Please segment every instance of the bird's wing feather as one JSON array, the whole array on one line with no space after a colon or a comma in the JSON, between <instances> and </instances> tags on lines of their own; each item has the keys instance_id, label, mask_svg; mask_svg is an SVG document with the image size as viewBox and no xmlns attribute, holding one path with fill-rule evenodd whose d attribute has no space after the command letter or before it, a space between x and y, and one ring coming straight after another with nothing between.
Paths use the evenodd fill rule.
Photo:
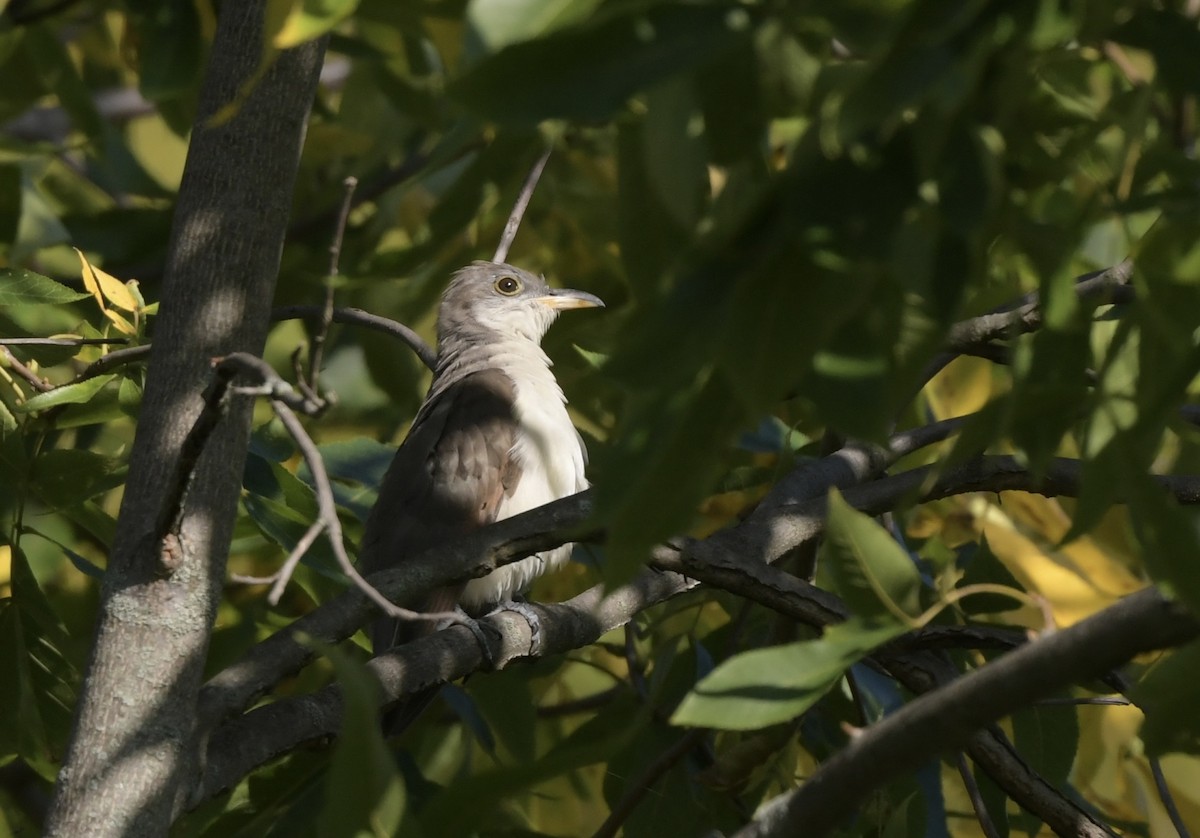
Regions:
<instances>
[{"instance_id":1,"label":"bird's wing feather","mask_svg":"<svg viewBox=\"0 0 1200 838\"><path fill-rule=\"evenodd\" d=\"M367 573L395 566L438 544L446 543L476 528L492 522L502 499L513 490L521 469L512 454L519 430L514 412L515 390L512 381L500 370L490 369L471 373L460 380L437 388L434 396L424 404L384 478L377 502L368 520L362 544L360 563ZM381 621L372 634L377 653L392 645L400 638L394 621ZM455 606L458 590L436 591L423 606L425 610L447 610Z\"/></svg>"}]
</instances>

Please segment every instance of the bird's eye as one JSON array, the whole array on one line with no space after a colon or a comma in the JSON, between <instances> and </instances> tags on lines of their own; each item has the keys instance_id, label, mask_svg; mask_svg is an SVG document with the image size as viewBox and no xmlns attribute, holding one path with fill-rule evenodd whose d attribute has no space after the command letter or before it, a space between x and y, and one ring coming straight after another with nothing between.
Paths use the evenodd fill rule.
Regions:
<instances>
[{"instance_id":1,"label":"bird's eye","mask_svg":"<svg viewBox=\"0 0 1200 838\"><path fill-rule=\"evenodd\" d=\"M512 276L502 276L495 281L494 286L495 290L499 293L506 296L513 296L519 293L522 289L522 283L516 278Z\"/></svg>"}]
</instances>

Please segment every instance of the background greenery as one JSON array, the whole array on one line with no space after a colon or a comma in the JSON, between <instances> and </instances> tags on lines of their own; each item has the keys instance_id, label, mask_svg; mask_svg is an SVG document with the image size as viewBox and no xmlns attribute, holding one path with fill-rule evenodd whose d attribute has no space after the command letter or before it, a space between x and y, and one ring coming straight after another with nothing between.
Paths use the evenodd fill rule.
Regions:
<instances>
[{"instance_id":1,"label":"background greenery","mask_svg":"<svg viewBox=\"0 0 1200 838\"><path fill-rule=\"evenodd\" d=\"M667 0L481 0L420 3L271 0L265 54L333 31L303 156L275 303L319 303L343 177L361 179L336 278L337 301L429 330L438 295L453 268L490 255L528 168L548 144L555 148L509 260L607 300L604 313L565 317L545 342L590 449L605 547L581 546L570 569L538 582L533 598L559 601L595 583L629 580L654 542L676 533L708 534L748 511L780 477L850 437L883 442L893 430L971 413L961 436L903 459L896 468L959 463L980 452L1013 453L1036 473L1061 455L1084 462L1078 503L1015 492L969 494L899 509L884 532L846 511L843 532L869 539L871 555L900 555L895 631L963 584L998 583L1030 596L964 599L935 619L1067 627L1155 579L1193 606L1200 603L1196 522L1146 476L1197 471L1197 433L1181 412L1200 364L1200 167L1195 158L1200 30L1192 1L671 2ZM182 819L179 835L327 834L375 807L377 831L408 821L438 835L452 812L456 830L571 835L595 831L633 779L678 741L681 721L721 729L667 771L624 822L625 835L736 829L762 801L789 788L906 693L865 666L821 680L811 698L748 717L749 707L681 703L698 680L744 649L794 649L816 635L721 590L703 589L645 614L625 637L452 687L395 754L380 751L371 725L348 730L338 747L298 751ZM0 277L0 335L150 339L174 202L216 10L210 2L9 0L0 15ZM0 753L31 768L47 789L64 748L138 411L143 369L135 363L41 395L10 359L59 386L118 345L10 348L0 365L0 693ZM1108 822L1132 834L1172 834L1144 752L1195 750L1197 719L1185 699L1140 738L1141 713L1131 706L1036 706L1006 722L1019 750L1053 782L1067 783ZM429 376L407 348L389 337L335 325L323 380L339 400L311 429L337 482L348 539L355 544L383 469L422 397ZM230 563L232 574L269 574L312 519L316 502L294 449L263 407L254 435ZM212 636L209 673L345 586L327 548L317 544L278 607L267 607L264 587L230 583ZM979 832L958 772L948 762L889 786L847 832ZM1036 291L1043 302L1043 328L975 347L925 381L953 323ZM311 690L338 674L367 719L371 698L353 661L366 657L363 636L279 687L279 696ZM1076 276L1134 258L1134 293L1119 304L1075 294ZM1176 753L1162 762L1185 821L1200 829L1200 762ZM12 784L0 788L0 833L34 834L41 809ZM290 320L274 327L264 356L282 371L307 334ZM880 599L856 598L833 555L818 578L869 617ZM1006 807L985 781L993 818L1004 831L1037 831L1036 819ZM1161 696L1195 695L1186 664L1146 688ZM115 280L85 287L78 250ZM354 796L368 754L381 793ZM773 671L780 658L741 658L751 672Z\"/></svg>"}]
</instances>

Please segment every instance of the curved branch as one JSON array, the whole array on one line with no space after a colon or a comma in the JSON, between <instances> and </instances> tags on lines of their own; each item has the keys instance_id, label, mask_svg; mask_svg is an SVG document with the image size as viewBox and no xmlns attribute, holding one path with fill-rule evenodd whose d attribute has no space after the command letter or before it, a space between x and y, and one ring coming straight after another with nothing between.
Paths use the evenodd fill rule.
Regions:
<instances>
[{"instance_id":1,"label":"curved branch","mask_svg":"<svg viewBox=\"0 0 1200 838\"><path fill-rule=\"evenodd\" d=\"M1178 645L1200 636L1200 623L1179 605L1168 601L1155 589L1144 589L1067 629L1051 633L910 703L862 733L826 763L799 789L785 794L770 810L770 817L755 821L737 834L746 838L803 834L813 836L827 834L852 815L866 796L890 779L950 750L968 745L977 730L1057 690L1104 673L1142 653ZM1049 825L1058 833L1076 834L1078 823Z\"/></svg>"},{"instance_id":2,"label":"curved branch","mask_svg":"<svg viewBox=\"0 0 1200 838\"><path fill-rule=\"evenodd\" d=\"M431 549L394 568L367 576L368 581L382 594L400 605L412 605L422 593L467 578L482 575L497 567L574 540L583 540L573 529L583 523L590 511L590 493L584 492L485 527L468 537L443 548ZM200 729L208 729L231 714L241 711L283 678L301 669L311 657L313 651L296 640L302 635L333 643L347 638L364 625L373 612L372 604L357 588L344 593L317 608L255 646L239 660L209 680L201 690L197 704Z\"/></svg>"},{"instance_id":3,"label":"curved branch","mask_svg":"<svg viewBox=\"0 0 1200 838\"><path fill-rule=\"evenodd\" d=\"M412 329L402 323L355 308L334 308L331 314L332 322L361 326L380 332L399 339L408 345L426 367L433 370L436 360L436 351L431 347ZM293 305L276 308L271 312L272 322L294 319L302 319L319 324L325 313L324 307L315 305Z\"/></svg>"},{"instance_id":4,"label":"curved branch","mask_svg":"<svg viewBox=\"0 0 1200 838\"><path fill-rule=\"evenodd\" d=\"M516 612L500 611L480 621L497 640L490 648L491 657L500 666L519 658L537 658L559 654L595 643L604 633L622 625L646 607L686 591L698 583L677 574L647 571L639 575L632 583L605 594L601 585L559 605L532 605L540 617L541 641L538 650L531 654L532 640L528 621ZM341 723L342 701L340 690L333 685L311 694L277 701L238 717L217 729L210 738L204 776L191 801L193 806L230 787L256 767L304 743L336 733ZM471 674L485 665L482 651L474 636L464 626L454 626L396 648L371 660L367 665L379 680L383 706L430 687Z\"/></svg>"}]
</instances>

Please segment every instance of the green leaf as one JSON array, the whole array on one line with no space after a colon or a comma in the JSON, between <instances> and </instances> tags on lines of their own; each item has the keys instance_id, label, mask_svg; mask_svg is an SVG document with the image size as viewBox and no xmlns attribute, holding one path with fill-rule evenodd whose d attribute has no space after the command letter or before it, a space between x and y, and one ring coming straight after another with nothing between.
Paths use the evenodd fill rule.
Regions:
<instances>
[{"instance_id":1,"label":"green leaf","mask_svg":"<svg viewBox=\"0 0 1200 838\"><path fill-rule=\"evenodd\" d=\"M80 382L65 385L37 395L18 407L18 412L24 413L39 412L59 405L70 404L80 404L88 402L102 390L106 384L116 378L115 374L100 375Z\"/></svg>"},{"instance_id":2,"label":"green leaf","mask_svg":"<svg viewBox=\"0 0 1200 838\"><path fill-rule=\"evenodd\" d=\"M702 135L703 119L691 80L685 77L673 77L651 88L645 96L646 114L642 133L645 170L662 206L670 213L675 223L683 230L693 230L698 220L708 188L707 153Z\"/></svg>"},{"instance_id":3,"label":"green leaf","mask_svg":"<svg viewBox=\"0 0 1200 838\"><path fill-rule=\"evenodd\" d=\"M281 50L290 48L322 36L353 14L360 0L272 0L267 18L269 23L274 22L277 27L265 33L275 48Z\"/></svg>"},{"instance_id":4,"label":"green leaf","mask_svg":"<svg viewBox=\"0 0 1200 838\"><path fill-rule=\"evenodd\" d=\"M604 456L603 471L609 478L597 485L597 514L610 528L603 571L607 582L614 583L629 579L645 559L647 548L660 539L685 527L696 514L696 504L716 483L722 465L718 457L697 455L727 442L737 430L742 417L726 383L717 375L701 375L693 385L675 390L666 404L650 401L635 405L627 414L623 433L618 435L619 447Z\"/></svg>"},{"instance_id":5,"label":"green leaf","mask_svg":"<svg viewBox=\"0 0 1200 838\"><path fill-rule=\"evenodd\" d=\"M378 686L363 665L332 646L310 641L310 645L330 660L337 676L344 700L342 728L332 758L326 786L326 803L316 822L317 834L337 838L341 836L373 836L380 838L401 834L414 835L411 823L405 824L406 793L403 781L383 740L380 724Z\"/></svg>"},{"instance_id":6,"label":"green leaf","mask_svg":"<svg viewBox=\"0 0 1200 838\"><path fill-rule=\"evenodd\" d=\"M1110 38L1118 42L1150 51L1154 56L1157 73L1156 81L1160 79L1168 88L1181 93L1200 93L1200 74L1196 73L1195 56L1200 53L1200 34L1194 19L1173 10L1141 8L1126 22L1111 33Z\"/></svg>"},{"instance_id":7,"label":"green leaf","mask_svg":"<svg viewBox=\"0 0 1200 838\"><path fill-rule=\"evenodd\" d=\"M515 43L529 40L583 21L601 5L601 0L472 0L467 7L466 22L487 51L493 52Z\"/></svg>"},{"instance_id":8,"label":"green leaf","mask_svg":"<svg viewBox=\"0 0 1200 838\"><path fill-rule=\"evenodd\" d=\"M1014 746L1024 761L1049 783L1062 787L1066 786L1079 744L1079 725L1077 708L1072 705L1028 706L1012 715Z\"/></svg>"},{"instance_id":9,"label":"green leaf","mask_svg":"<svg viewBox=\"0 0 1200 838\"><path fill-rule=\"evenodd\" d=\"M24 269L12 268L0 269L0 306L12 306L36 304L56 304L67 303L87 298L88 294L74 291L68 287L49 278Z\"/></svg>"},{"instance_id":10,"label":"green leaf","mask_svg":"<svg viewBox=\"0 0 1200 838\"><path fill-rule=\"evenodd\" d=\"M622 108L631 95L672 74L705 63L746 36L751 23L746 9L678 3L664 3L645 8L636 7L619 16L609 16L589 26L561 31L533 41L512 45L478 63L451 87L450 94L482 116L503 123L534 123L553 118L601 121Z\"/></svg>"},{"instance_id":11,"label":"green leaf","mask_svg":"<svg viewBox=\"0 0 1200 838\"><path fill-rule=\"evenodd\" d=\"M52 508L56 509L77 503L114 488L123 482L126 469L118 467L116 462L93 451L78 449L56 449L44 452L34 461L31 488Z\"/></svg>"},{"instance_id":12,"label":"green leaf","mask_svg":"<svg viewBox=\"0 0 1200 838\"><path fill-rule=\"evenodd\" d=\"M0 605L0 755L20 754L38 761L48 760L49 755L44 728L33 686L27 642L16 604L9 600L1 600Z\"/></svg>"},{"instance_id":13,"label":"green leaf","mask_svg":"<svg viewBox=\"0 0 1200 838\"><path fill-rule=\"evenodd\" d=\"M991 550L985 536L967 563L963 576L956 587L965 587L984 584L1006 586L1021 591L1021 585L1007 568ZM970 595L959 601L961 609L968 614L984 614L1011 610L1017 605L1011 596L989 592Z\"/></svg>"},{"instance_id":14,"label":"green leaf","mask_svg":"<svg viewBox=\"0 0 1200 838\"><path fill-rule=\"evenodd\" d=\"M904 624L891 620L866 622L856 618L829 628L820 639L746 652L729 658L698 683L670 718L673 724L729 730L751 730L789 721L813 706L843 675L848 668L875 648L907 630Z\"/></svg>"},{"instance_id":15,"label":"green leaf","mask_svg":"<svg viewBox=\"0 0 1200 838\"><path fill-rule=\"evenodd\" d=\"M856 510L847 503L837 489L833 487L829 492L827 536L821 552L821 563L831 572L837 592L856 615L867 617L889 616L898 621L920 614L921 578L913 560L886 530L868 516Z\"/></svg>"},{"instance_id":16,"label":"green leaf","mask_svg":"<svg viewBox=\"0 0 1200 838\"><path fill-rule=\"evenodd\" d=\"M1177 649L1149 670L1134 689L1131 698L1145 713L1145 719L1140 735L1147 752L1155 756L1172 752L1200 754L1200 716L1195 712L1200 700L1200 680L1195 675L1200 669L1200 641L1194 641Z\"/></svg>"},{"instance_id":17,"label":"green leaf","mask_svg":"<svg viewBox=\"0 0 1200 838\"><path fill-rule=\"evenodd\" d=\"M1196 574L1196 558L1200 553L1200 535L1197 531L1194 514L1189 510L1183 509L1167 491L1153 482L1146 474L1138 477L1129 477L1123 488L1128 498L1134 532L1143 549L1141 553L1150 575L1191 610L1193 614L1200 614L1200 574Z\"/></svg>"},{"instance_id":18,"label":"green leaf","mask_svg":"<svg viewBox=\"0 0 1200 838\"><path fill-rule=\"evenodd\" d=\"M248 492L243 499L243 503L252 520L266 537L287 552L291 551L310 526L315 516L305 514L281 502ZM344 582L345 578L329 545L327 538L321 536L307 551L300 562L328 579Z\"/></svg>"},{"instance_id":19,"label":"green leaf","mask_svg":"<svg viewBox=\"0 0 1200 838\"><path fill-rule=\"evenodd\" d=\"M497 807L504 806L519 793L547 780L568 774L586 766L606 762L623 749L641 732L647 721L648 710L629 701L619 699L560 741L545 755L533 762L509 764L460 778L435 797L421 810L421 819L429 832L444 835L470 835L483 830L495 821Z\"/></svg>"},{"instance_id":20,"label":"green leaf","mask_svg":"<svg viewBox=\"0 0 1200 838\"><path fill-rule=\"evenodd\" d=\"M140 14L136 22L139 39L138 57L139 87L143 95L150 101L157 102L187 94L196 82L202 66L203 49L200 21L194 4L188 0L154 0L135 4Z\"/></svg>"}]
</instances>

